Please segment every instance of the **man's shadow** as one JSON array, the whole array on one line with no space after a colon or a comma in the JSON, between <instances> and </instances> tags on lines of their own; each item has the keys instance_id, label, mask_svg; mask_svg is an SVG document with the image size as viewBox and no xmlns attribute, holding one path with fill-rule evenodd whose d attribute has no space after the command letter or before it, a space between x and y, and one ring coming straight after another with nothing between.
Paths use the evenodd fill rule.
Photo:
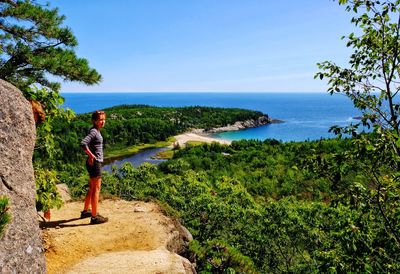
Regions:
<instances>
[{"instance_id":1,"label":"man's shadow","mask_svg":"<svg viewBox=\"0 0 400 274\"><path fill-rule=\"evenodd\" d=\"M78 224L67 224L67 223L79 220L81 220L81 218L77 217L79 218L75 218L66 220L48 221L46 221L43 217L42 219L39 223L39 227L42 229L47 228L53 228L60 227L58 228L71 227L84 226L91 225L90 223Z\"/></svg>"}]
</instances>

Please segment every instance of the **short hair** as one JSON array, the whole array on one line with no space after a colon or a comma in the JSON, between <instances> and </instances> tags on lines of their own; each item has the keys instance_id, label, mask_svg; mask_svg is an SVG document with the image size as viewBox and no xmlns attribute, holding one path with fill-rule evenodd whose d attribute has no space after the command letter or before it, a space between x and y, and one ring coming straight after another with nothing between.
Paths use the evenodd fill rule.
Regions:
<instances>
[{"instance_id":1,"label":"short hair","mask_svg":"<svg viewBox=\"0 0 400 274\"><path fill-rule=\"evenodd\" d=\"M102 115L106 116L105 112L104 111L96 110L96 111L92 113L92 121L97 121L100 117Z\"/></svg>"}]
</instances>

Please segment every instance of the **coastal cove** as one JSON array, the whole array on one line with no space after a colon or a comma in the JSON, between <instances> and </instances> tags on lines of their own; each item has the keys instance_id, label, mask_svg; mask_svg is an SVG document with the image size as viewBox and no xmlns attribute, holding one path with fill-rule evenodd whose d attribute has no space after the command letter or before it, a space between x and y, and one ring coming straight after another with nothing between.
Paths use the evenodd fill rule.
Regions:
<instances>
[{"instance_id":1,"label":"coastal cove","mask_svg":"<svg viewBox=\"0 0 400 274\"><path fill-rule=\"evenodd\" d=\"M333 138L334 134L327 132L332 125L345 125L356 121L352 118L360 116L360 111L354 108L350 100L344 96L336 95L332 96L326 93L253 93L249 92L237 93L220 92L210 93L157 92L135 93L111 93L61 93L65 100L63 107L72 109L77 113L86 113L96 110L123 104L143 104L162 107L203 106L229 108L240 108L261 111L273 119L283 120L285 123L272 124L265 126L237 131L212 134L212 137L230 140L251 139L277 139L285 142L292 141L317 140L321 138Z\"/></svg>"},{"instance_id":2,"label":"coastal cove","mask_svg":"<svg viewBox=\"0 0 400 274\"><path fill-rule=\"evenodd\" d=\"M261 116L256 120L239 121L232 125L216 128L212 128L208 130L200 129L194 129L188 132L169 138L167 142L159 142L154 145L147 145L139 147L128 148L122 156L116 157L106 157L105 162L104 171L111 172L114 165L118 167L127 162L136 167L145 162L156 164L166 161L169 158L160 157L161 152L172 151L175 145L183 147L189 144L210 143L214 142L229 145L232 141L219 138L213 138L212 135L219 132L235 131L268 125L272 123L283 122L281 121L274 121L265 116ZM171 143L167 146L162 146L167 143Z\"/></svg>"},{"instance_id":3,"label":"coastal cove","mask_svg":"<svg viewBox=\"0 0 400 274\"><path fill-rule=\"evenodd\" d=\"M190 135L188 141L202 141L211 142L209 137L203 135L226 127L238 129L267 124L271 123L271 119L262 112L236 108L221 108L196 106L182 107L159 107L135 104L137 105L122 105L103 109L107 116L107 126L101 130L105 146L105 153L104 158L105 164L130 156L139 152L147 153L146 149L170 146L174 148L179 145L184 146L187 141L188 133L194 129L204 129L195 133L197 140ZM70 122L60 119L56 124L55 131L63 133L63 145L64 153L60 156L77 163L85 156L80 153L79 144L79 136L85 134L91 126L91 113L79 114ZM166 154L172 155L172 151Z\"/></svg>"},{"instance_id":4,"label":"coastal cove","mask_svg":"<svg viewBox=\"0 0 400 274\"><path fill-rule=\"evenodd\" d=\"M317 140L321 138L333 138L334 134L327 132L332 125L345 125L356 121L354 117L360 116L360 112L356 110L348 99L342 96L332 96L326 93L225 93L179 93L175 92L161 93L109 93L61 93L65 100L63 107L72 109L77 113L87 113L97 109L102 109L118 105L129 104L142 104L163 107L204 106L228 108L234 107L261 111L272 119L283 120L285 123L275 123L232 131L228 128L217 132L208 132L207 137L227 142L243 139L277 139L285 142L292 141ZM151 162L156 153L149 155L144 149L138 152L128 153L130 161L134 164L138 163L137 159L146 159ZM203 138L205 133L195 131L195 133L202 133ZM131 154L137 154L136 158Z\"/></svg>"}]
</instances>

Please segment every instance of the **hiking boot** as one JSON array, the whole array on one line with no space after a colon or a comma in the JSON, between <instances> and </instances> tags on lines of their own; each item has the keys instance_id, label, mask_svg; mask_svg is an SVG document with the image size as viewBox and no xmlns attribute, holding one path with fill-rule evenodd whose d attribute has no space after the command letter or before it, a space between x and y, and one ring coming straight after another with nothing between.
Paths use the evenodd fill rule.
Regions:
<instances>
[{"instance_id":1,"label":"hiking boot","mask_svg":"<svg viewBox=\"0 0 400 274\"><path fill-rule=\"evenodd\" d=\"M91 217L91 221L90 224L100 224L105 223L109 220L108 219L107 217L104 217L98 214L99 215L94 216L96 217Z\"/></svg>"},{"instance_id":2,"label":"hiking boot","mask_svg":"<svg viewBox=\"0 0 400 274\"><path fill-rule=\"evenodd\" d=\"M83 210L85 211L81 211L81 213L80 218L82 219L86 218L91 217L91 210L86 210L88 211Z\"/></svg>"}]
</instances>

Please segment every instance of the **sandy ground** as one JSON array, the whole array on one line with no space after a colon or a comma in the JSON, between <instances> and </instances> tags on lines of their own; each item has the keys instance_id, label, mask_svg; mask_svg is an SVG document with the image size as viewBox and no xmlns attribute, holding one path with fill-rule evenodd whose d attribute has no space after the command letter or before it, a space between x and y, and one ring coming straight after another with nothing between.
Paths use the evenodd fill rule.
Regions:
<instances>
[{"instance_id":1,"label":"sandy ground","mask_svg":"<svg viewBox=\"0 0 400 274\"><path fill-rule=\"evenodd\" d=\"M101 214L110 218L108 223L97 225L90 225L90 218L83 219L79 218L83 203L79 202L66 203L60 210L52 210L51 222L41 223L44 241L47 269L47 273L184 273L191 273L189 261L172 252L175 247L171 247L180 239L180 234L177 230L177 224L161 213L160 209L156 204L137 201L131 202L119 200L103 200L99 206Z\"/></svg>"},{"instance_id":2,"label":"sandy ground","mask_svg":"<svg viewBox=\"0 0 400 274\"><path fill-rule=\"evenodd\" d=\"M227 140L219 139L215 138L190 132L188 133L186 133L175 136L176 142L178 142L180 146L184 146L188 141L196 141L208 143L217 142L223 144L231 144L231 141Z\"/></svg>"}]
</instances>

